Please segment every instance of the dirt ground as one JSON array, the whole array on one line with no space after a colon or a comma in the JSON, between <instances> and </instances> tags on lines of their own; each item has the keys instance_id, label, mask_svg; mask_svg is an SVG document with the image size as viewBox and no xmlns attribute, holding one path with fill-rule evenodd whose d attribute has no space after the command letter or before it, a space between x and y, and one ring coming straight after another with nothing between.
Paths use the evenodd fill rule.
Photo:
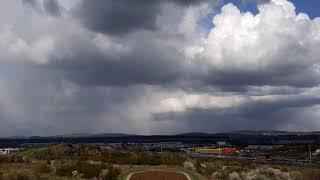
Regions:
<instances>
[{"instance_id":1,"label":"dirt ground","mask_svg":"<svg viewBox=\"0 0 320 180\"><path fill-rule=\"evenodd\" d=\"M184 174L176 172L172 172L158 171L149 171L145 172L142 172L133 174L130 179L131 180L166 180L188 180L188 179Z\"/></svg>"}]
</instances>

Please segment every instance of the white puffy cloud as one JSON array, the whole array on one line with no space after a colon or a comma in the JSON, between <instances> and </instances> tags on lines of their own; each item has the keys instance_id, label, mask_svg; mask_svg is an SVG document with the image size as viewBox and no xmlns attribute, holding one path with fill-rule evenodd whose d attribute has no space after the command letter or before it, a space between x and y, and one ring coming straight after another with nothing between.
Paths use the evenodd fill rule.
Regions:
<instances>
[{"instance_id":1,"label":"white puffy cloud","mask_svg":"<svg viewBox=\"0 0 320 180\"><path fill-rule=\"evenodd\" d=\"M320 35L320 17L312 20L305 14L295 12L295 7L290 1L284 0L272 0L269 2L258 5L259 12L255 16L250 12L241 12L234 4L228 4L222 7L221 13L216 15L213 19L214 26L209 33L200 46L194 47L186 47L186 53L187 57L191 58L199 65L208 66L219 71L229 71L233 70L244 71L256 71L270 69L306 67L310 67L315 64L319 63L319 52L318 48L320 44L319 33Z\"/></svg>"}]
</instances>

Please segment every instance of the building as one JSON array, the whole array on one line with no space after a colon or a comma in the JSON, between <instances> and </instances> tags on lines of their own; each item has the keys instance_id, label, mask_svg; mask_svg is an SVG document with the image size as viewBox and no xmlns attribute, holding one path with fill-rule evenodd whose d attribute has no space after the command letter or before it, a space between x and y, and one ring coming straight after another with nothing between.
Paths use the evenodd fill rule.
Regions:
<instances>
[{"instance_id":1,"label":"building","mask_svg":"<svg viewBox=\"0 0 320 180\"><path fill-rule=\"evenodd\" d=\"M237 150L234 148L209 148L203 147L205 148L195 148L195 152L197 153L206 154L218 154L216 155L220 154L225 155L237 154Z\"/></svg>"},{"instance_id":2,"label":"building","mask_svg":"<svg viewBox=\"0 0 320 180\"><path fill-rule=\"evenodd\" d=\"M1 149L0 150L0 155L4 155L15 154L21 149L15 148L3 148Z\"/></svg>"},{"instance_id":3,"label":"building","mask_svg":"<svg viewBox=\"0 0 320 180\"><path fill-rule=\"evenodd\" d=\"M219 141L215 144L217 144L217 146L224 147L224 146L228 146L228 143L225 141Z\"/></svg>"},{"instance_id":4,"label":"building","mask_svg":"<svg viewBox=\"0 0 320 180\"><path fill-rule=\"evenodd\" d=\"M320 154L320 149L318 149L312 154L315 156Z\"/></svg>"},{"instance_id":5,"label":"building","mask_svg":"<svg viewBox=\"0 0 320 180\"><path fill-rule=\"evenodd\" d=\"M271 150L282 147L282 145L250 145L245 148L247 150Z\"/></svg>"}]
</instances>

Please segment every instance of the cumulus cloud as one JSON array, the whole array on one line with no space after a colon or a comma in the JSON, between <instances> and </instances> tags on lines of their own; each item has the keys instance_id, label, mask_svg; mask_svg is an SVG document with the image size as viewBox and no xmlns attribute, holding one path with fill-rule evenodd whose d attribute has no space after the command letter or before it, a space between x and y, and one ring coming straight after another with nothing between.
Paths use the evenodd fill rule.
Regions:
<instances>
[{"instance_id":1,"label":"cumulus cloud","mask_svg":"<svg viewBox=\"0 0 320 180\"><path fill-rule=\"evenodd\" d=\"M186 57L194 61L209 73L212 77L208 77L207 81L210 83L222 83L233 84L233 83L254 85L255 84L282 84L298 86L312 86L319 83L317 79L318 73L317 68L319 61L319 51L317 50L319 45L319 18L312 20L307 15L302 13L296 14L294 5L290 2L285 0L275 0L268 3L263 3L258 6L259 12L255 15L249 12L241 12L234 4L228 4L222 7L221 13L215 16L213 19L214 28L209 32L208 37L203 40L203 44L199 46L191 46L186 49ZM305 79L306 75L309 80Z\"/></svg>"},{"instance_id":2,"label":"cumulus cloud","mask_svg":"<svg viewBox=\"0 0 320 180\"><path fill-rule=\"evenodd\" d=\"M15 1L3 0L0 15L0 100L1 136L21 134L30 135L50 135L77 132L119 132L151 134L179 133L189 131L200 131L213 132L244 129L313 130L320 127L316 120L319 110L319 74L320 18L310 19L307 14L297 13L292 2L285 0L274 0L257 3L258 12L254 14L250 12L240 11L236 5L230 3L224 5L218 13L212 9L216 2L206 0L143 1L76 0L72 1L54 0L27 0ZM209 29L201 25L201 21L209 18L213 15L213 27Z\"/></svg>"}]
</instances>

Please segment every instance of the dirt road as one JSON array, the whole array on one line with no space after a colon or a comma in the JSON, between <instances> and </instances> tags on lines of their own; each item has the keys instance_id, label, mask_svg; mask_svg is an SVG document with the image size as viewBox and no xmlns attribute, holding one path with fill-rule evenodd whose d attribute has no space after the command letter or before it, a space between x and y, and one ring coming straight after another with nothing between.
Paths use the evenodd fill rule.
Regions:
<instances>
[{"instance_id":1,"label":"dirt road","mask_svg":"<svg viewBox=\"0 0 320 180\"><path fill-rule=\"evenodd\" d=\"M148 171L143 171L132 173L127 176L126 180L151 180L149 179L158 180L192 180L190 176L187 174L183 172L169 171L155 170L152 170Z\"/></svg>"}]
</instances>

